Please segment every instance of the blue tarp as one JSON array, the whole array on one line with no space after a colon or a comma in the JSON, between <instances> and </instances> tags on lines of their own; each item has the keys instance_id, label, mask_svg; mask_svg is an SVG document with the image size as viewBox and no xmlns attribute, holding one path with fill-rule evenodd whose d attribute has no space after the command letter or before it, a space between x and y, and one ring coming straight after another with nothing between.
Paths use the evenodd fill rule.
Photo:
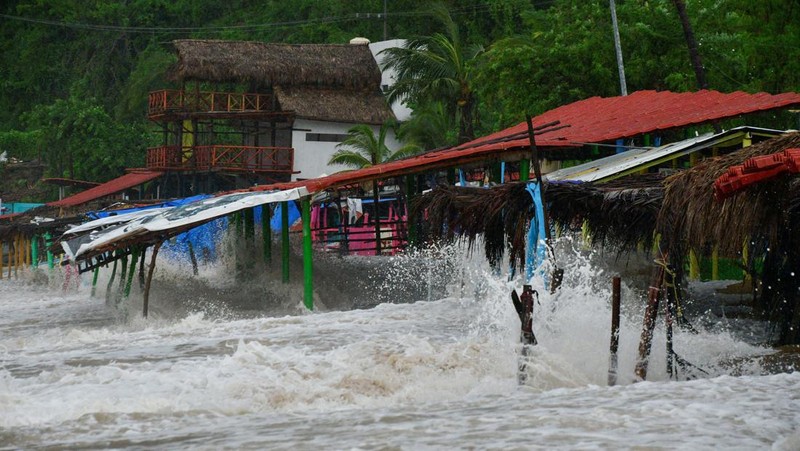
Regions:
<instances>
[{"instance_id":1,"label":"blue tarp","mask_svg":"<svg viewBox=\"0 0 800 451\"><path fill-rule=\"evenodd\" d=\"M281 211L283 203L277 203L274 210L270 223L271 228L274 233L282 231ZM288 210L289 222L288 220L290 226L300 218L300 213L297 207L295 202L291 201L293 202L288 202Z\"/></svg>"},{"instance_id":2,"label":"blue tarp","mask_svg":"<svg viewBox=\"0 0 800 451\"><path fill-rule=\"evenodd\" d=\"M544 208L541 196L541 188L539 184L535 182L528 182L526 189L530 194L533 200L534 216L531 220L528 236L528 241L526 249L526 281L530 281L535 270L541 267L546 258L545 238L546 236L544 216ZM545 279L545 287L548 283Z\"/></svg>"},{"instance_id":3,"label":"blue tarp","mask_svg":"<svg viewBox=\"0 0 800 451\"><path fill-rule=\"evenodd\" d=\"M21 213L40 206L45 205L42 203L34 203L12 202L2 202L2 211L0 214L12 214Z\"/></svg>"}]
</instances>

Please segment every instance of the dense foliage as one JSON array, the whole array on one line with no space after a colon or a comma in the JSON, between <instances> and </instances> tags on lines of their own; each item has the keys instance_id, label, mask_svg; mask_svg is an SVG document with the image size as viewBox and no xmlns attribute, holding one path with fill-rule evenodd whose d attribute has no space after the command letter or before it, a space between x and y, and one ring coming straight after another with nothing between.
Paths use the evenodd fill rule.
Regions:
<instances>
[{"instance_id":1,"label":"dense foliage","mask_svg":"<svg viewBox=\"0 0 800 451\"><path fill-rule=\"evenodd\" d=\"M0 7L0 148L21 159L42 158L50 175L102 181L119 175L124 166L142 166L146 147L157 139L145 120L145 104L148 91L169 86L163 75L174 58L166 43L177 38L241 39L298 43L343 43L358 35L377 41L387 38L420 38L451 35L431 13L430 3L411 0L303 0L285 1L133 0L122 2L95 0L7 0ZM472 125L478 136L521 121L525 113L536 114L560 105L594 95L610 96L620 93L607 0L448 0L444 2L457 28L460 48L483 48L485 52L465 52L463 71L469 75ZM735 90L777 92L800 91L800 4L794 0L685 0L710 88L726 92ZM696 84L681 26L672 0L616 0L629 92L644 89L692 90ZM465 129L441 95L414 96L414 106L429 119L411 121L402 131L430 147L455 142ZM449 129L430 130L433 122Z\"/></svg>"}]
</instances>

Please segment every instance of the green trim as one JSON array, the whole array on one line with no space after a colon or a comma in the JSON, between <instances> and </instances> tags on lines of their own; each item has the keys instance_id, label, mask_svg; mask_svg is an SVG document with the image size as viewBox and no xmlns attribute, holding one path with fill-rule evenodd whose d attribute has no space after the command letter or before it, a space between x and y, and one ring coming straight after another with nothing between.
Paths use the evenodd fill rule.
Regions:
<instances>
[{"instance_id":1,"label":"green trim","mask_svg":"<svg viewBox=\"0 0 800 451\"><path fill-rule=\"evenodd\" d=\"M304 290L304 304L308 310L313 310L313 258L310 211L310 197L306 197L301 200L301 209L303 233L303 246Z\"/></svg>"},{"instance_id":2,"label":"green trim","mask_svg":"<svg viewBox=\"0 0 800 451\"><path fill-rule=\"evenodd\" d=\"M282 252L282 281L288 284L290 275L289 270L290 245L289 240L289 225L288 202L286 201L281 202L281 222L282 226L281 230Z\"/></svg>"}]
</instances>

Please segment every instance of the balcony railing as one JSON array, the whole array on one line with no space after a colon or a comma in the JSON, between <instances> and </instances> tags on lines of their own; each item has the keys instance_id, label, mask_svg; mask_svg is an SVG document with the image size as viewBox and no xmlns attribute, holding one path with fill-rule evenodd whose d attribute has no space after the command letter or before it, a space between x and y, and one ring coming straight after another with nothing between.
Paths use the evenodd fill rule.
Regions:
<instances>
[{"instance_id":1,"label":"balcony railing","mask_svg":"<svg viewBox=\"0 0 800 451\"><path fill-rule=\"evenodd\" d=\"M179 146L165 146L148 149L146 165L149 169L164 170L217 170L239 172L249 171L258 172L274 172L289 173L293 172L293 148L285 147L264 147L246 146L214 145L212 146L196 146L189 148L183 148Z\"/></svg>"},{"instance_id":2,"label":"balcony railing","mask_svg":"<svg viewBox=\"0 0 800 451\"><path fill-rule=\"evenodd\" d=\"M241 93L207 92L172 90L161 90L149 93L148 112L149 116L156 116L173 113L189 113L193 112L218 113L265 112L272 112L272 94Z\"/></svg>"}]
</instances>

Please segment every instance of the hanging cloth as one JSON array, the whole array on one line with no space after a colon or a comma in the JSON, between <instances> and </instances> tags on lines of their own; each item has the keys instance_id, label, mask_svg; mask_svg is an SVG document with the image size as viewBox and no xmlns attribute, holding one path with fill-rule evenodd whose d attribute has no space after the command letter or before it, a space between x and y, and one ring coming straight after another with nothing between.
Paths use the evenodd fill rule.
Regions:
<instances>
[{"instance_id":1,"label":"hanging cloth","mask_svg":"<svg viewBox=\"0 0 800 451\"><path fill-rule=\"evenodd\" d=\"M541 194L541 187L537 182L533 181L527 183L526 190L532 196L534 215L531 221L528 233L528 242L526 248L525 274L527 283L533 276L535 270L539 270L546 259L546 246L545 239L546 237L543 204ZM543 278L545 278L545 288L547 288L547 282L544 272L540 271Z\"/></svg>"}]
</instances>

